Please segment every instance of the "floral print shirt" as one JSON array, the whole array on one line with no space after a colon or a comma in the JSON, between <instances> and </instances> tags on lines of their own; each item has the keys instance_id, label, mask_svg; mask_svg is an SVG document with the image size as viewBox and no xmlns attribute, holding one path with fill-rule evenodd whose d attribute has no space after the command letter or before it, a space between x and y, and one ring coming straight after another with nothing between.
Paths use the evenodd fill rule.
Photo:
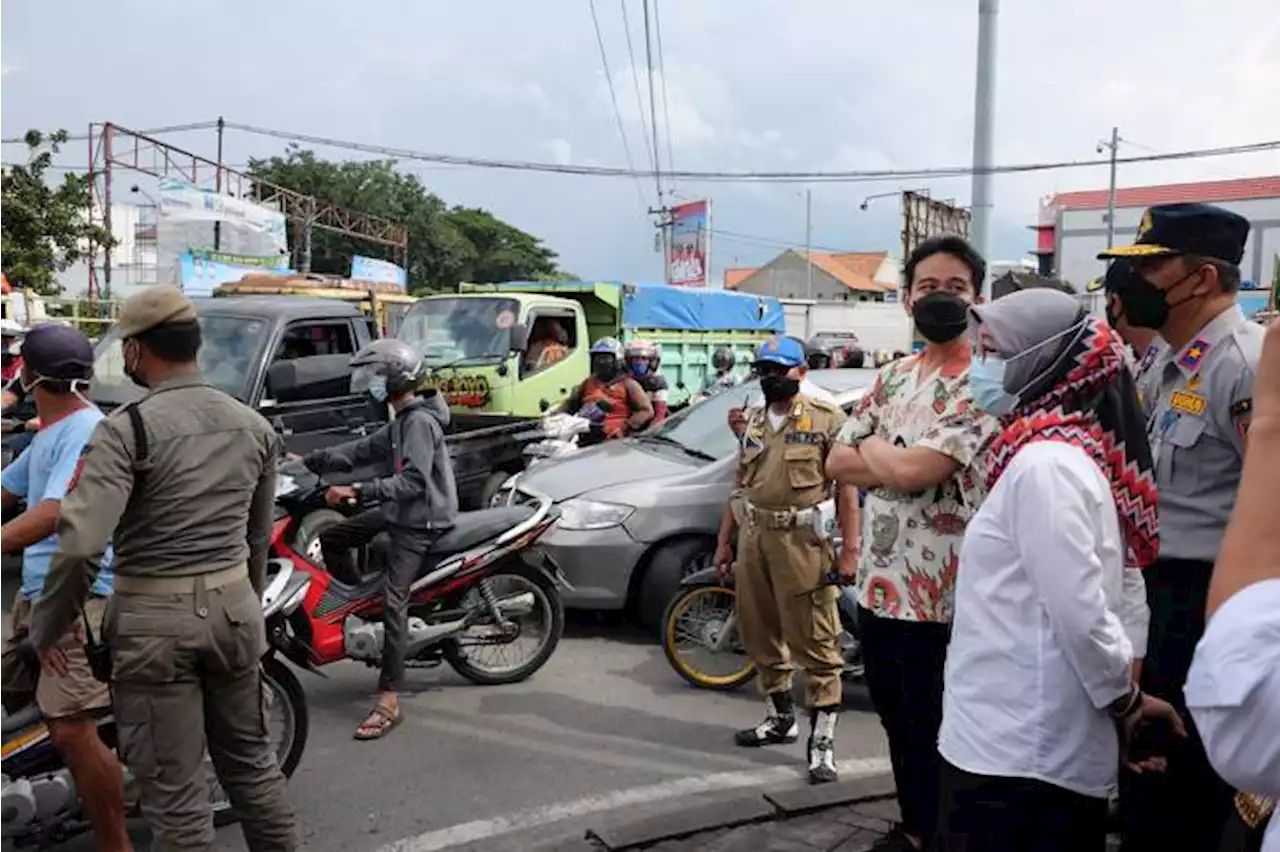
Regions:
<instances>
[{"instance_id":1,"label":"floral print shirt","mask_svg":"<svg viewBox=\"0 0 1280 852\"><path fill-rule=\"evenodd\" d=\"M921 446L951 457L962 466L955 476L943 483L919 493L899 493L884 487L869 489L862 511L862 537L858 578L859 604L879 616L911 621L950 622L952 615L961 541L968 521L976 511L985 488L974 462L995 431L996 421L972 405L967 371L950 377L935 372L926 376L919 375L923 356L918 354L885 365L841 432L838 440L854 446L873 434L898 447Z\"/></svg>"}]
</instances>

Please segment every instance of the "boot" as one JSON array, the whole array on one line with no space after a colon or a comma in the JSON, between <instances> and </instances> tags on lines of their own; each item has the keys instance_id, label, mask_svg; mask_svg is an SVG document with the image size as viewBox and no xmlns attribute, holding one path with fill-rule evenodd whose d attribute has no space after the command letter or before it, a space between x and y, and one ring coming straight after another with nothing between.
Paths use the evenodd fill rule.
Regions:
<instances>
[{"instance_id":1,"label":"boot","mask_svg":"<svg viewBox=\"0 0 1280 852\"><path fill-rule=\"evenodd\" d=\"M838 780L834 754L834 735L838 714L838 707L814 708L810 713L811 733L808 741L809 779L811 784L829 783Z\"/></svg>"},{"instance_id":2,"label":"boot","mask_svg":"<svg viewBox=\"0 0 1280 852\"><path fill-rule=\"evenodd\" d=\"M741 730L735 733L735 745L742 747L758 747L768 745L795 743L798 739L799 731L795 713L794 701L789 691L781 691L766 696L766 716L763 722L752 728Z\"/></svg>"}]
</instances>

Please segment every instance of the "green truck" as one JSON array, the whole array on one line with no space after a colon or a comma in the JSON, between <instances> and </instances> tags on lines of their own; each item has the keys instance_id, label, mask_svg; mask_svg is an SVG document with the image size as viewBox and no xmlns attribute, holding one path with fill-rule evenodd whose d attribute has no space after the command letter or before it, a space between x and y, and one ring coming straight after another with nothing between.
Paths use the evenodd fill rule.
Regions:
<instances>
[{"instance_id":1,"label":"green truck","mask_svg":"<svg viewBox=\"0 0 1280 852\"><path fill-rule=\"evenodd\" d=\"M444 394L459 421L471 421L475 428L509 418L534 418L560 403L589 375L589 345L602 337L615 337L624 343L637 339L651 340L661 349L661 370L670 387L668 405L679 406L701 390L717 347L731 347L744 371L761 341L785 331L784 309L778 299L716 290L694 290L663 285L610 282L514 282L502 284L462 285L459 293L424 297L407 311L397 336L420 347L433 374L428 383ZM551 340L563 347L564 356L550 364L536 356Z\"/></svg>"}]
</instances>

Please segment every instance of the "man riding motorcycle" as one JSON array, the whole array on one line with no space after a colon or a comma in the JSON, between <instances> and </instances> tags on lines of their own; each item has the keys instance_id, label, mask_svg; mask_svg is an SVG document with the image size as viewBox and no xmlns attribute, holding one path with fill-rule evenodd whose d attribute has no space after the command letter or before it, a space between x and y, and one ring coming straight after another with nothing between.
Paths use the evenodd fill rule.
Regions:
<instances>
[{"instance_id":1,"label":"man riding motorcycle","mask_svg":"<svg viewBox=\"0 0 1280 852\"><path fill-rule=\"evenodd\" d=\"M626 345L625 352L627 370L646 393L652 403L654 414L651 424L659 423L665 419L668 413L668 383L658 370L660 355L658 346L650 341L642 340L635 340Z\"/></svg>"},{"instance_id":2,"label":"man riding motorcycle","mask_svg":"<svg viewBox=\"0 0 1280 852\"><path fill-rule=\"evenodd\" d=\"M384 644L378 702L354 733L357 740L381 738L404 719L397 697L404 677L404 658L408 637L408 607L410 587L432 543L455 525L458 509L456 486L443 434L450 417L446 404L434 389L422 397L417 393L424 371L420 353L410 345L397 339L379 339L365 346L351 359L353 391L366 391L378 404L390 404L396 418L369 436L310 453L301 460L312 472L348 471L369 465L383 466L382 476L362 482L329 487L324 499L333 506L354 500L363 510L321 533L320 540L327 571L349 582L357 579L351 549L367 546L378 533L386 533L389 540L384 567Z\"/></svg>"},{"instance_id":3,"label":"man riding motorcycle","mask_svg":"<svg viewBox=\"0 0 1280 852\"><path fill-rule=\"evenodd\" d=\"M572 391L563 409L567 414L576 414L590 420L606 439L619 438L642 430L652 421L654 414L653 406L646 392L624 368L624 348L615 338L605 337L593 344L590 350L591 375Z\"/></svg>"}]
</instances>

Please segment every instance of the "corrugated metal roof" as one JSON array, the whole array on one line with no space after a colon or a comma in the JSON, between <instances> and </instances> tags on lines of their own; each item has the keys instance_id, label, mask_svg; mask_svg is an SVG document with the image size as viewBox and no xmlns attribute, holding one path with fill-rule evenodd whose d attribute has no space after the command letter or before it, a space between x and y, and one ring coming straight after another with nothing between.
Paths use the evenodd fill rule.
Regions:
<instances>
[{"instance_id":1,"label":"corrugated metal roof","mask_svg":"<svg viewBox=\"0 0 1280 852\"><path fill-rule=\"evenodd\" d=\"M1116 195L1116 207L1148 207L1159 204L1187 202L1204 202L1209 203L1280 197L1280 175L1229 180L1118 188ZM1108 205L1108 189L1061 193L1056 195L1049 202L1061 210L1105 209Z\"/></svg>"}]
</instances>

